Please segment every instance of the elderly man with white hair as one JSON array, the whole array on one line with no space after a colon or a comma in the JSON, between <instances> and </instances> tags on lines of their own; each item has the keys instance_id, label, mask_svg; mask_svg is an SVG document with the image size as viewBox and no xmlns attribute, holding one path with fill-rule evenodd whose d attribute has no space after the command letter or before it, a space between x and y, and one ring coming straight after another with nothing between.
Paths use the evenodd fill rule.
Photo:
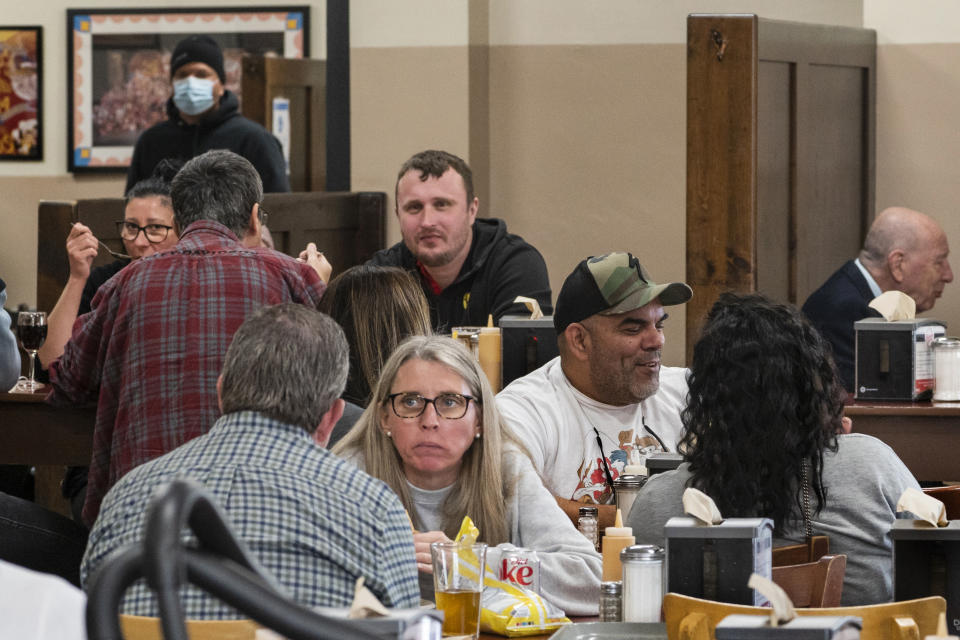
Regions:
<instances>
[{"instance_id":1,"label":"elderly man with white hair","mask_svg":"<svg viewBox=\"0 0 960 640\"><path fill-rule=\"evenodd\" d=\"M918 313L932 309L948 283L954 279L948 258L949 248L945 233L938 223L928 215L903 207L891 207L880 213L871 226L858 257L845 263L818 289L809 296L802 308L803 313L831 344L844 387L851 392L854 386L854 370L855 322L868 317L878 317L879 313L867 305L872 299L886 291L899 290L914 299Z\"/></svg>"}]
</instances>

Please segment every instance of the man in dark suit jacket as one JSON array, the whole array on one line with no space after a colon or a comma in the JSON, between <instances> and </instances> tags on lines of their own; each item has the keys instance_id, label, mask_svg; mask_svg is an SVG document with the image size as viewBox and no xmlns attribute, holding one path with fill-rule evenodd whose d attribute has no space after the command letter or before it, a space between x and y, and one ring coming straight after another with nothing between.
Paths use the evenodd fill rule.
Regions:
<instances>
[{"instance_id":1,"label":"man in dark suit jacket","mask_svg":"<svg viewBox=\"0 0 960 640\"><path fill-rule=\"evenodd\" d=\"M854 381L854 323L864 318L879 316L878 312L867 305L875 297L855 260L850 260L830 276L828 280L806 300L802 308L803 312L833 347L834 357L844 385L848 391L853 389Z\"/></svg>"},{"instance_id":2,"label":"man in dark suit jacket","mask_svg":"<svg viewBox=\"0 0 960 640\"><path fill-rule=\"evenodd\" d=\"M867 305L871 300L885 291L900 290L915 299L917 313L931 309L953 276L948 260L949 248L946 236L939 224L927 215L901 207L890 207L879 214L870 229L858 258L847 262L807 299L801 310L833 346L834 356L844 384L849 392L854 388L854 353L855 339L854 324L857 320L881 315Z\"/></svg>"}]
</instances>

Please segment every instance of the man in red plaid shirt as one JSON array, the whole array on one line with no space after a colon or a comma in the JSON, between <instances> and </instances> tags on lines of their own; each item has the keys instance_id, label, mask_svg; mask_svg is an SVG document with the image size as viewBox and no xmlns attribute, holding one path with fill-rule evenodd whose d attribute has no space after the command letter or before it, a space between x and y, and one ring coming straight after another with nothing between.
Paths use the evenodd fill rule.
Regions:
<instances>
[{"instance_id":1,"label":"man in red plaid shirt","mask_svg":"<svg viewBox=\"0 0 960 640\"><path fill-rule=\"evenodd\" d=\"M159 456L208 430L218 417L216 383L230 339L247 316L260 307L290 301L316 307L324 291L330 264L310 244L302 262L268 249L243 247L241 240L245 235L260 236L262 185L258 173L248 161L230 151L211 151L189 161L172 181L171 196L181 239L174 248L133 262L101 287L92 303L92 311L78 319L63 355L49 367L52 390L47 400L54 404L98 404L83 521L89 526L95 521L103 495L118 479L135 466Z\"/></svg>"}]
</instances>

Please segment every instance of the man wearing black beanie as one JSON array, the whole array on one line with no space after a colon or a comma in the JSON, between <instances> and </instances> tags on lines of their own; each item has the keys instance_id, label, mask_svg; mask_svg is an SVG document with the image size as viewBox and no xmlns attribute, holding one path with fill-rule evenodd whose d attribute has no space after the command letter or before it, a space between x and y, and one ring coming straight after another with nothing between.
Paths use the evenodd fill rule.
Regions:
<instances>
[{"instance_id":1,"label":"man wearing black beanie","mask_svg":"<svg viewBox=\"0 0 960 640\"><path fill-rule=\"evenodd\" d=\"M262 179L264 192L288 192L290 188L280 142L263 127L241 115L237 96L225 88L226 81L223 56L220 46L210 36L198 34L189 36L178 43L171 56L170 68L173 93L166 106L168 118L143 132L136 143L128 171L126 189L152 174L155 167L162 159L173 158L185 161L212 149L226 149L241 155L253 164Z\"/></svg>"}]
</instances>

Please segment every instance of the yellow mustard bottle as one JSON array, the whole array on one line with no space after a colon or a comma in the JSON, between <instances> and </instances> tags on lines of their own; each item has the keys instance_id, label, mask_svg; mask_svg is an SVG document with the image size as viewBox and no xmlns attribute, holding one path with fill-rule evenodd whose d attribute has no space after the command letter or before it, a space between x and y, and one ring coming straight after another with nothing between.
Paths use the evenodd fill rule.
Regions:
<instances>
[{"instance_id":1,"label":"yellow mustard bottle","mask_svg":"<svg viewBox=\"0 0 960 640\"><path fill-rule=\"evenodd\" d=\"M602 552L602 581L614 581L622 579L622 567L620 557L620 551L624 548L635 544L635 539L631 527L623 527L621 510L617 509L616 517L614 526L606 528L601 544Z\"/></svg>"}]
</instances>

